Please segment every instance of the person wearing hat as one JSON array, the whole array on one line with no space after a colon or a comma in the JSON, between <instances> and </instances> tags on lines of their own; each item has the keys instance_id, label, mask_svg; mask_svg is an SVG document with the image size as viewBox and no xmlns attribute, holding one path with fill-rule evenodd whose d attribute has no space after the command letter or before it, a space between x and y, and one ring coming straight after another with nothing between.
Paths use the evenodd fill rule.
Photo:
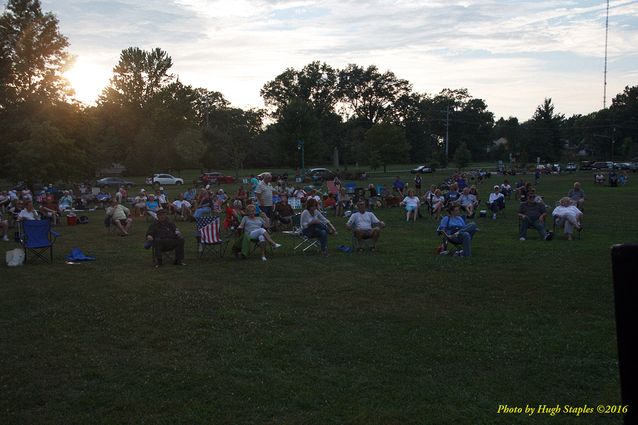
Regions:
<instances>
[{"instance_id":1,"label":"person wearing hat","mask_svg":"<svg viewBox=\"0 0 638 425\"><path fill-rule=\"evenodd\" d=\"M145 246L153 246L153 254L155 257L155 265L158 267L163 265L162 252L173 250L175 251L175 265L186 265L183 261L184 257L184 239L174 223L168 220L165 209L157 211L157 219L149 227L146 233L146 237L147 241Z\"/></svg>"},{"instance_id":2,"label":"person wearing hat","mask_svg":"<svg viewBox=\"0 0 638 425\"><path fill-rule=\"evenodd\" d=\"M146 209L146 202L148 198L147 197L145 189L141 188L139 195L135 197L134 203L135 213L136 216L143 216Z\"/></svg>"},{"instance_id":3,"label":"person wearing hat","mask_svg":"<svg viewBox=\"0 0 638 425\"><path fill-rule=\"evenodd\" d=\"M491 192L488 199L488 206L492 213L492 220L496 220L497 213L505 208L504 197L503 192L502 194L499 185L494 185L492 194Z\"/></svg>"}]
</instances>

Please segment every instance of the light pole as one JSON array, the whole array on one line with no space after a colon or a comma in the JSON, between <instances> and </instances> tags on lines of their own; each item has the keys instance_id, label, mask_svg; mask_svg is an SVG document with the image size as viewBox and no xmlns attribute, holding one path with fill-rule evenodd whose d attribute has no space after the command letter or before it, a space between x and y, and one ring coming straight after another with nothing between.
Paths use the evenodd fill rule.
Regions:
<instances>
[{"instance_id":1,"label":"light pole","mask_svg":"<svg viewBox=\"0 0 638 425\"><path fill-rule=\"evenodd\" d=\"M302 184L305 180L305 168L304 161L305 157L304 146L304 141L302 140L298 140L297 147L299 151L300 149L301 155L301 178Z\"/></svg>"}]
</instances>

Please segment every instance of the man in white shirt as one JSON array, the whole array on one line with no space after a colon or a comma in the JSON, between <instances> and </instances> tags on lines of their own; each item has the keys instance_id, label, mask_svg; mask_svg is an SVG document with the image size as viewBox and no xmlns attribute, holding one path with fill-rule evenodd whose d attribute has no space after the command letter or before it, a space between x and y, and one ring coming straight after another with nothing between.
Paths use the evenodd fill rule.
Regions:
<instances>
[{"instance_id":1,"label":"man in white shirt","mask_svg":"<svg viewBox=\"0 0 638 425\"><path fill-rule=\"evenodd\" d=\"M358 211L352 214L351 215L346 225L348 229L353 231L355 237L359 242L364 239L372 239L373 243L372 251L376 249L376 244L380 236L381 228L385 227L385 223L379 220L373 212L366 211L366 204L364 200L360 200L357 204ZM377 225L377 228L372 226Z\"/></svg>"},{"instance_id":2,"label":"man in white shirt","mask_svg":"<svg viewBox=\"0 0 638 425\"><path fill-rule=\"evenodd\" d=\"M180 193L177 200L173 201L172 206L174 211L181 216L182 219L188 219L191 215L191 207L192 207L191 203L184 199L184 195Z\"/></svg>"},{"instance_id":3,"label":"man in white shirt","mask_svg":"<svg viewBox=\"0 0 638 425\"><path fill-rule=\"evenodd\" d=\"M263 179L255 189L255 193L258 199L259 205L260 210L264 212L269 219L272 217L273 203L273 187L269 184L273 177L269 174L264 174Z\"/></svg>"}]
</instances>

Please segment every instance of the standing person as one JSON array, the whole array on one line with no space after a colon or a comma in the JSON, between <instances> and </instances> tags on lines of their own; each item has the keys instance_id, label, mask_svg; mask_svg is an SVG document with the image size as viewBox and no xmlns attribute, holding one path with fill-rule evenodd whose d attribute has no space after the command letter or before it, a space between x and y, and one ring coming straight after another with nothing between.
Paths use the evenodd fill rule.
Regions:
<instances>
[{"instance_id":1,"label":"standing person","mask_svg":"<svg viewBox=\"0 0 638 425\"><path fill-rule=\"evenodd\" d=\"M360 241L364 239L372 239L373 243L372 250L376 250L376 244L380 236L381 228L385 227L385 223L379 220L374 213L366 210L365 201L361 200L357 203L358 211L351 215L346 225L348 229L353 231L356 239ZM378 227L373 227L374 225L378 225Z\"/></svg>"},{"instance_id":2,"label":"standing person","mask_svg":"<svg viewBox=\"0 0 638 425\"><path fill-rule=\"evenodd\" d=\"M537 167L534 174L535 181L534 185L538 185L540 180L541 175L540 168Z\"/></svg>"},{"instance_id":3,"label":"standing person","mask_svg":"<svg viewBox=\"0 0 638 425\"><path fill-rule=\"evenodd\" d=\"M422 193L421 194L422 182L422 178L420 173L417 173L414 179L414 183L416 191L417 196L420 198Z\"/></svg>"},{"instance_id":4,"label":"standing person","mask_svg":"<svg viewBox=\"0 0 638 425\"><path fill-rule=\"evenodd\" d=\"M527 236L527 230L529 226L533 226L544 240L551 241L553 237L553 233L549 232L545 229L545 220L547 213L545 206L543 202L536 202L536 194L534 189L530 189L526 195L526 201L521 203L519 208L518 215L521 219L519 234L519 240L525 241Z\"/></svg>"},{"instance_id":5,"label":"standing person","mask_svg":"<svg viewBox=\"0 0 638 425\"><path fill-rule=\"evenodd\" d=\"M420 201L419 197L415 196L413 190L409 190L406 197L401 201L400 205L405 206L406 214L406 221L410 221L410 217L412 216L414 222L416 221L419 207L420 205Z\"/></svg>"},{"instance_id":6,"label":"standing person","mask_svg":"<svg viewBox=\"0 0 638 425\"><path fill-rule=\"evenodd\" d=\"M442 218L437 230L437 231L444 232L449 241L456 243L462 243L463 249L458 254L459 256L470 257L471 255L471 244L474 234L479 230L475 223L466 223L464 219L460 215L461 209L458 204L453 204L448 207L448 215Z\"/></svg>"},{"instance_id":7,"label":"standing person","mask_svg":"<svg viewBox=\"0 0 638 425\"><path fill-rule=\"evenodd\" d=\"M260 182L259 179L257 179L255 175L251 174L250 177L249 181L250 187L248 197L250 198L254 198L255 196L255 191Z\"/></svg>"},{"instance_id":8,"label":"standing person","mask_svg":"<svg viewBox=\"0 0 638 425\"><path fill-rule=\"evenodd\" d=\"M306 237L312 238L316 238L320 241L321 251L324 256L328 256L327 247L327 242L328 234L337 234L336 230L330 221L318 211L318 205L315 199L309 199L306 203L306 209L301 213L300 221L302 232Z\"/></svg>"},{"instance_id":9,"label":"standing person","mask_svg":"<svg viewBox=\"0 0 638 425\"><path fill-rule=\"evenodd\" d=\"M393 183L393 191L398 192L399 196L404 197L405 183L401 180L400 176L396 176L395 180Z\"/></svg>"},{"instance_id":10,"label":"standing person","mask_svg":"<svg viewBox=\"0 0 638 425\"><path fill-rule=\"evenodd\" d=\"M174 264L183 266L187 265L183 262L184 254L184 239L174 223L168 220L165 210L162 209L157 212L157 219L149 227L146 234L147 244L144 246L149 247L153 245L156 262L156 267L162 266L162 252L171 250L175 250L175 259Z\"/></svg>"},{"instance_id":11,"label":"standing person","mask_svg":"<svg viewBox=\"0 0 638 425\"><path fill-rule=\"evenodd\" d=\"M273 203L273 188L270 184L272 178L271 174L267 173L263 175L263 180L259 184L255 190L256 195L260 206L260 210L264 212L269 219L273 218L272 217Z\"/></svg>"}]
</instances>

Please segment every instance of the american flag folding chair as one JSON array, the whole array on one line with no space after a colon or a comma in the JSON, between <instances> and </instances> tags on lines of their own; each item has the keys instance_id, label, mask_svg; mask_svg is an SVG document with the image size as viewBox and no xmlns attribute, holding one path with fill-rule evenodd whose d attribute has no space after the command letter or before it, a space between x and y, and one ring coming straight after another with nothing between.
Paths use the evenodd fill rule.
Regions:
<instances>
[{"instance_id":1,"label":"american flag folding chair","mask_svg":"<svg viewBox=\"0 0 638 425\"><path fill-rule=\"evenodd\" d=\"M196 235L198 251L198 257L201 258L208 249L213 253L223 258L228 244L228 240L224 240L220 231L220 217L205 216L203 217L196 218L196 226L197 230Z\"/></svg>"}]
</instances>

